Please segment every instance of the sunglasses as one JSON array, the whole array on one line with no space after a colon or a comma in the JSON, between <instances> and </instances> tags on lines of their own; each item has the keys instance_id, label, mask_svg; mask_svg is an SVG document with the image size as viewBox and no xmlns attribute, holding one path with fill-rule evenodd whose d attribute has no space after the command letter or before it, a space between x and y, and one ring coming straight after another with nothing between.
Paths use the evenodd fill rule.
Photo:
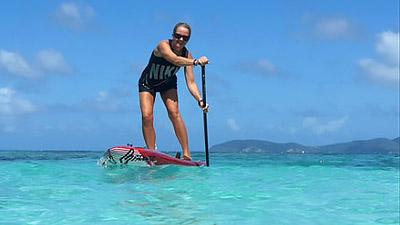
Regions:
<instances>
[{"instance_id":1,"label":"sunglasses","mask_svg":"<svg viewBox=\"0 0 400 225\"><path fill-rule=\"evenodd\" d=\"M188 41L190 38L190 36L187 36L176 33L174 33L173 36L178 39L183 38L184 41Z\"/></svg>"}]
</instances>

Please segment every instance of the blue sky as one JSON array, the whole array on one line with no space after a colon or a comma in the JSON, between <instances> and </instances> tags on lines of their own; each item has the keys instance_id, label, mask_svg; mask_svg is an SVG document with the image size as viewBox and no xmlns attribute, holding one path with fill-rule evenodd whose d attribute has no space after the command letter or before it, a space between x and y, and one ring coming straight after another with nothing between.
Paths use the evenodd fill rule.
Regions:
<instances>
[{"instance_id":1,"label":"blue sky","mask_svg":"<svg viewBox=\"0 0 400 225\"><path fill-rule=\"evenodd\" d=\"M305 1L285 0L263 1L205 1L201 6L193 2L173 1L15 1L3 1L0 8L0 118L0 150L103 150L114 145L130 143L143 146L137 88L137 81L154 47L160 40L170 38L173 26L181 20L192 25L192 37L187 46L195 58L206 54L211 63L206 67L207 95L210 106L208 116L210 145L236 139L259 139L277 142L296 142L307 145L320 145L379 137L394 138L399 136L399 55L399 0L363 0L347 1L341 0ZM182 69L178 74L178 89L181 112L188 130L191 151L202 151L204 143L202 113L186 88ZM155 108L155 124L158 148L167 151L180 149L161 99L157 97ZM200 67L195 69L196 81L201 89Z\"/></svg>"}]
</instances>

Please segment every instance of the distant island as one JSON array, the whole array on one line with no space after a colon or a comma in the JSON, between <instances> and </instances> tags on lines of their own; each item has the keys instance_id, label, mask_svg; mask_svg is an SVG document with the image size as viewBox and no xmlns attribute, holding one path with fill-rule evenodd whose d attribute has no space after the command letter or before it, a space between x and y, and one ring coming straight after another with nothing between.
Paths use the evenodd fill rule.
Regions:
<instances>
[{"instance_id":1,"label":"distant island","mask_svg":"<svg viewBox=\"0 0 400 225\"><path fill-rule=\"evenodd\" d=\"M370 140L364 140L320 146L306 146L296 143L277 143L260 140L235 140L215 145L211 147L210 152L229 152L244 153L248 152L271 153L320 153L333 154L337 153L344 154L399 154L399 137L394 139L379 138Z\"/></svg>"}]
</instances>

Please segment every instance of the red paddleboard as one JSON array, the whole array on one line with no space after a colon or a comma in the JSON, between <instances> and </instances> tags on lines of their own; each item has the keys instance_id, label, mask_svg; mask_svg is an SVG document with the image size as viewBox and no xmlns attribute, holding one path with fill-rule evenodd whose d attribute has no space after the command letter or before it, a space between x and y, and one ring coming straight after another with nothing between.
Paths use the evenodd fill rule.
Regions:
<instances>
[{"instance_id":1,"label":"red paddleboard","mask_svg":"<svg viewBox=\"0 0 400 225\"><path fill-rule=\"evenodd\" d=\"M147 149L142 147L126 146L115 146L108 149L105 153L102 160L101 164L104 165L120 164L121 165L138 165L142 164L150 166L169 165L167 164L186 166L200 166L204 165L204 161L190 161L182 159L176 158L167 154L154 150Z\"/></svg>"}]
</instances>

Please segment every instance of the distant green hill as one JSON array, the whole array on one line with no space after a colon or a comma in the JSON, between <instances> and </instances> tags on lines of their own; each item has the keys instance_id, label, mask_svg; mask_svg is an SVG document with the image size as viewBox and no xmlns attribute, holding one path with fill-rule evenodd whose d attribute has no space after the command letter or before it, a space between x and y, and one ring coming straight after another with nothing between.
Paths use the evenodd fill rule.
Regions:
<instances>
[{"instance_id":1,"label":"distant green hill","mask_svg":"<svg viewBox=\"0 0 400 225\"><path fill-rule=\"evenodd\" d=\"M277 143L259 140L235 140L212 146L210 150L212 152L254 152L277 153L331 153L354 154L366 153L373 154L399 154L399 138L394 139L392 140L384 138L379 138L377 139L358 141L320 146L305 146L295 143Z\"/></svg>"}]
</instances>

